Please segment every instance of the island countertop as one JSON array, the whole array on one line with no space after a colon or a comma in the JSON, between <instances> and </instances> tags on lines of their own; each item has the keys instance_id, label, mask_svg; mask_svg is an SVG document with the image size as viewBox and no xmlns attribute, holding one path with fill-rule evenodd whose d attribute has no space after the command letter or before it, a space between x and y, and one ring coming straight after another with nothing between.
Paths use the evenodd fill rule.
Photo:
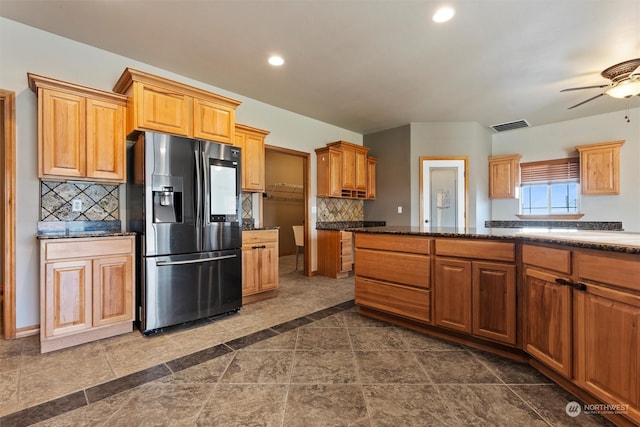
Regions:
<instances>
[{"instance_id":1,"label":"island countertop","mask_svg":"<svg viewBox=\"0 0 640 427\"><path fill-rule=\"evenodd\" d=\"M640 233L609 231L588 231L544 229L484 229L466 228L462 229L450 228L438 228L407 226L386 226L382 227L370 227L352 228L348 231L359 233L411 235L418 235L435 237L477 239L506 240L512 240L524 242L553 244L615 252L634 254L640 254Z\"/></svg>"}]
</instances>

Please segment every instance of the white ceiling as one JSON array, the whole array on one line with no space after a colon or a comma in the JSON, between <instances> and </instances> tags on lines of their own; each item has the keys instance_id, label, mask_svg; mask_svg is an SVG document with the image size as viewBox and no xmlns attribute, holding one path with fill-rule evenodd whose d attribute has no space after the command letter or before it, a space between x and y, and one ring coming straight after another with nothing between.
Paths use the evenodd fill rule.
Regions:
<instances>
[{"instance_id":1,"label":"white ceiling","mask_svg":"<svg viewBox=\"0 0 640 427\"><path fill-rule=\"evenodd\" d=\"M181 74L221 88L360 133L367 133L413 122L440 122L475 121L487 126L522 119L534 126L640 106L640 96L627 101L604 96L570 111L566 108L603 91L599 89L560 93L562 88L609 83L598 74L610 65L640 57L640 0L450 0L457 12L452 22L435 25L430 16L441 1L343 0L253 1L187 0L0 0L0 16ZM268 55L279 52L286 60L284 67L274 68L266 64Z\"/></svg>"}]
</instances>

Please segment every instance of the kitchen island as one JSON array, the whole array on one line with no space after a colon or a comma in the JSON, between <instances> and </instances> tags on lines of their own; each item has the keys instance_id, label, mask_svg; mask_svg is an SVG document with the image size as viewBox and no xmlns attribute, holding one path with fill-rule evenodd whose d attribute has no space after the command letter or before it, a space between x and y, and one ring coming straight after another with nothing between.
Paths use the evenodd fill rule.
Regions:
<instances>
[{"instance_id":1,"label":"kitchen island","mask_svg":"<svg viewBox=\"0 0 640 427\"><path fill-rule=\"evenodd\" d=\"M361 314L390 322L529 363L587 403L604 403L615 409L604 415L621 425L640 422L640 233L499 229L482 230L424 229L414 227L372 227L351 229L355 236L355 300Z\"/></svg>"}]
</instances>

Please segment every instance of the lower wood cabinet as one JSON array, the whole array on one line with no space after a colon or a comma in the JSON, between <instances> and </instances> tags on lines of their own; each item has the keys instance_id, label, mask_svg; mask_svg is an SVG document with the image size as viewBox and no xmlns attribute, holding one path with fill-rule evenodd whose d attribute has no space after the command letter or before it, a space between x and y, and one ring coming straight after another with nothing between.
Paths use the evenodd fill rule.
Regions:
<instances>
[{"instance_id":1,"label":"lower wood cabinet","mask_svg":"<svg viewBox=\"0 0 640 427\"><path fill-rule=\"evenodd\" d=\"M604 402L626 408L625 414L634 421L636 425L640 425L640 256L600 256L599 254L576 251L574 260L575 270L575 285L573 289L573 304L574 322L573 326L575 363L574 370L575 381L579 386Z\"/></svg>"},{"instance_id":2,"label":"lower wood cabinet","mask_svg":"<svg viewBox=\"0 0 640 427\"><path fill-rule=\"evenodd\" d=\"M41 349L43 353L131 331L135 317L134 312L135 295L134 290L134 261L135 244L133 236L119 236L120 237L54 239L41 241Z\"/></svg>"},{"instance_id":3,"label":"lower wood cabinet","mask_svg":"<svg viewBox=\"0 0 640 427\"><path fill-rule=\"evenodd\" d=\"M434 324L465 333L511 345L515 345L517 341L516 286L515 245L510 242L472 241L457 239L436 239L434 285Z\"/></svg>"},{"instance_id":4,"label":"lower wood cabinet","mask_svg":"<svg viewBox=\"0 0 640 427\"><path fill-rule=\"evenodd\" d=\"M317 230L318 248L318 254L317 258L318 262L317 273L320 275L335 278L343 278L348 277L349 273L353 268L353 235L351 232L339 230Z\"/></svg>"},{"instance_id":5,"label":"lower wood cabinet","mask_svg":"<svg viewBox=\"0 0 640 427\"><path fill-rule=\"evenodd\" d=\"M431 249L432 239L424 238L381 235L371 235L357 233L355 239L356 270L355 275L355 302L359 305L391 313L398 316L427 323L431 323Z\"/></svg>"},{"instance_id":6,"label":"lower wood cabinet","mask_svg":"<svg viewBox=\"0 0 640 427\"><path fill-rule=\"evenodd\" d=\"M571 287L556 283L556 279L569 281L560 274L526 266L524 273L524 332L523 336L524 348L529 354L567 378L571 377L572 373L571 296Z\"/></svg>"},{"instance_id":7,"label":"lower wood cabinet","mask_svg":"<svg viewBox=\"0 0 640 427\"><path fill-rule=\"evenodd\" d=\"M242 262L243 284L243 304L254 302L263 299L275 296L276 294L279 282L278 250L278 239L279 231L276 229L260 230L243 231Z\"/></svg>"}]
</instances>

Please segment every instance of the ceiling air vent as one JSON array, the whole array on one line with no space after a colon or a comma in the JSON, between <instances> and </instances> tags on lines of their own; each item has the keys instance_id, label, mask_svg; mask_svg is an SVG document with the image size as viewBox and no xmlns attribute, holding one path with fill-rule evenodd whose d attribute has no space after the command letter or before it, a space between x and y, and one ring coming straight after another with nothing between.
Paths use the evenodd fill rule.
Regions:
<instances>
[{"instance_id":1,"label":"ceiling air vent","mask_svg":"<svg viewBox=\"0 0 640 427\"><path fill-rule=\"evenodd\" d=\"M502 132L525 127L530 127L529 123L525 119L499 124L489 126L495 132Z\"/></svg>"}]
</instances>

